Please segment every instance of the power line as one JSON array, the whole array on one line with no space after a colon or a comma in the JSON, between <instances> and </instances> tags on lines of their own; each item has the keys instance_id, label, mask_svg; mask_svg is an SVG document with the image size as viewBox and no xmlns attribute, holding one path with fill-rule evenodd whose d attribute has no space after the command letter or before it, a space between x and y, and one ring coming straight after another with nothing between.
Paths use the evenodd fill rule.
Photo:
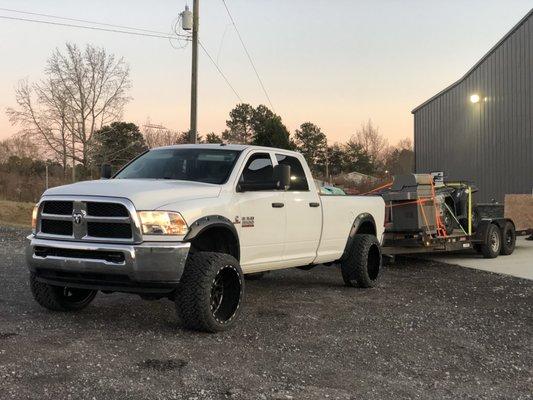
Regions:
<instances>
[{"instance_id":1,"label":"power line","mask_svg":"<svg viewBox=\"0 0 533 400\"><path fill-rule=\"evenodd\" d=\"M226 84L228 85L239 100L243 104L243 100L235 89L231 84L226 76L212 57L204 46L202 42L199 40L198 42L201 48L210 60L224 80L225 80Z\"/></svg>"},{"instance_id":2,"label":"power line","mask_svg":"<svg viewBox=\"0 0 533 400\"><path fill-rule=\"evenodd\" d=\"M173 35L151 30L120 25L116 25L81 19L55 16L50 14L46 14L22 11L4 8L0 8L1 11L13 12L50 18L60 19L69 21L100 25L120 29L99 28L101 27L74 24L36 19L19 17L7 16L0 15L0 19L4 19L37 23L73 28L77 28L93 30L142 36L168 39L171 41L177 39L181 36L189 39L189 35L180 35L176 33ZM221 69L217 63L212 57L203 44L199 40L199 45L227 84L242 104L243 100ZM263 86L263 88L271 106L272 104ZM261 85L262 83L258 75ZM130 31L122 30L129 29Z\"/></svg>"},{"instance_id":3,"label":"power line","mask_svg":"<svg viewBox=\"0 0 533 400\"><path fill-rule=\"evenodd\" d=\"M38 13L6 8L0 8L0 11L4 11L17 13L37 16L49 18L59 19L69 21L86 23L122 29L126 29L138 31L155 34L164 35L168 35L168 33L157 31L121 25L117 25L82 19L56 16L57 15Z\"/></svg>"},{"instance_id":4,"label":"power line","mask_svg":"<svg viewBox=\"0 0 533 400\"><path fill-rule=\"evenodd\" d=\"M231 14L225 0L222 0L227 13L233 25L239 39L247 56L263 91L273 111L274 111L274 107L271 101L267 91L260 76L258 72L251 56L245 44L234 20Z\"/></svg>"},{"instance_id":5,"label":"power line","mask_svg":"<svg viewBox=\"0 0 533 400\"><path fill-rule=\"evenodd\" d=\"M23 21L30 22L47 24L66 27L87 29L92 30L103 31L141 36L154 37L158 38L173 39L177 38L173 35L165 34L155 34L127 31L116 29L99 28L99 27L70 24L58 22L40 20L27 18L6 16L0 16L0 18L5 19Z\"/></svg>"}]
</instances>

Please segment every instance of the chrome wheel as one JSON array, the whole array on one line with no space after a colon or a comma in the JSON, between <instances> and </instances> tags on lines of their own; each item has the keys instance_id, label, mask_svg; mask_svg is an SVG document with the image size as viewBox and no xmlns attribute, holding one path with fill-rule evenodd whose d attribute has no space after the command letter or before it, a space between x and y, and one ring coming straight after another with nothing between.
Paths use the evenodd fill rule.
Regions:
<instances>
[{"instance_id":1,"label":"chrome wheel","mask_svg":"<svg viewBox=\"0 0 533 400\"><path fill-rule=\"evenodd\" d=\"M499 252L500 251L501 243L499 232L496 230L494 230L491 234L489 240L489 241L492 251L497 252Z\"/></svg>"}]
</instances>

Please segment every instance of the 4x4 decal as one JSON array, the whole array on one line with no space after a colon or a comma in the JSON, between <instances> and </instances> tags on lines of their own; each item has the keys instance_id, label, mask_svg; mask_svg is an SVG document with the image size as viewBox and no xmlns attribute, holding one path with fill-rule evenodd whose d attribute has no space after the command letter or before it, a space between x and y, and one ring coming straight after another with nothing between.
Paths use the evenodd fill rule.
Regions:
<instances>
[{"instance_id":1,"label":"4x4 decal","mask_svg":"<svg viewBox=\"0 0 533 400\"><path fill-rule=\"evenodd\" d=\"M246 227L254 227L254 217L252 216L250 217L242 217L242 221L241 225L243 228Z\"/></svg>"}]
</instances>

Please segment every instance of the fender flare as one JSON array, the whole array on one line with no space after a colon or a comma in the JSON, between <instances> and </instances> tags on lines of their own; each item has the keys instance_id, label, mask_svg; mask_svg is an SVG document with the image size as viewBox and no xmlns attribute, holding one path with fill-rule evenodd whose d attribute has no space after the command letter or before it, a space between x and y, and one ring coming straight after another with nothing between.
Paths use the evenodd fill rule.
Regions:
<instances>
[{"instance_id":1,"label":"fender flare","mask_svg":"<svg viewBox=\"0 0 533 400\"><path fill-rule=\"evenodd\" d=\"M493 219L483 219L479 222L475 232L473 236L473 240L483 242L485 241L487 232L490 225L493 224L497 226L501 231L506 223L509 222L515 227L514 223L511 219L505 218L495 218Z\"/></svg>"},{"instance_id":2,"label":"fender flare","mask_svg":"<svg viewBox=\"0 0 533 400\"><path fill-rule=\"evenodd\" d=\"M373 226L375 231L377 232L375 220L373 216L369 213L360 213L355 219L352 224L346 244L340 261L344 260L348 256L348 251L352 245L356 234L361 225L365 222L370 222Z\"/></svg>"},{"instance_id":3,"label":"fender flare","mask_svg":"<svg viewBox=\"0 0 533 400\"><path fill-rule=\"evenodd\" d=\"M222 227L228 229L234 236L237 243L237 251L238 255L237 259L241 258L240 257L240 247L239 236L237 231L233 223L227 218L223 216L219 215L211 215L200 218L189 225L190 227L189 231L182 241L189 242L207 230L216 227Z\"/></svg>"}]
</instances>

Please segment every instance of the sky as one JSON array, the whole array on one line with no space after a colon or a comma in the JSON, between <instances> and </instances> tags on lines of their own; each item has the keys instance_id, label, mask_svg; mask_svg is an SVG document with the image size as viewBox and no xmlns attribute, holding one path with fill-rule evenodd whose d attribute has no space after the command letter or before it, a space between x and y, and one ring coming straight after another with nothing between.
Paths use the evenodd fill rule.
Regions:
<instances>
[{"instance_id":1,"label":"sky","mask_svg":"<svg viewBox=\"0 0 533 400\"><path fill-rule=\"evenodd\" d=\"M347 141L362 123L371 119L391 144L413 135L412 109L462 76L532 8L531 0L372 0L226 0L276 111L292 133L303 122L310 121L318 125L326 134L330 143ZM103 47L129 62L133 86L130 93L133 99L126 107L123 119L142 125L148 120L174 130L187 130L189 126L191 48L174 49L167 39L135 36L0 19L0 140L18 132L19 127L10 125L5 113L6 108L15 105L14 88L20 79L38 80L42 78L44 66L53 49L62 48L67 40L82 47L88 43ZM159 0L155 1L127 0L11 0L0 0L0 7L161 31L170 31L172 22L191 0ZM268 103L227 15L221 0L200 0L200 39L244 101L253 105ZM207 58L201 52L199 62L199 87L198 126L200 134L222 131L229 112L239 101ZM0 10L0 15L25 16Z\"/></svg>"}]
</instances>

